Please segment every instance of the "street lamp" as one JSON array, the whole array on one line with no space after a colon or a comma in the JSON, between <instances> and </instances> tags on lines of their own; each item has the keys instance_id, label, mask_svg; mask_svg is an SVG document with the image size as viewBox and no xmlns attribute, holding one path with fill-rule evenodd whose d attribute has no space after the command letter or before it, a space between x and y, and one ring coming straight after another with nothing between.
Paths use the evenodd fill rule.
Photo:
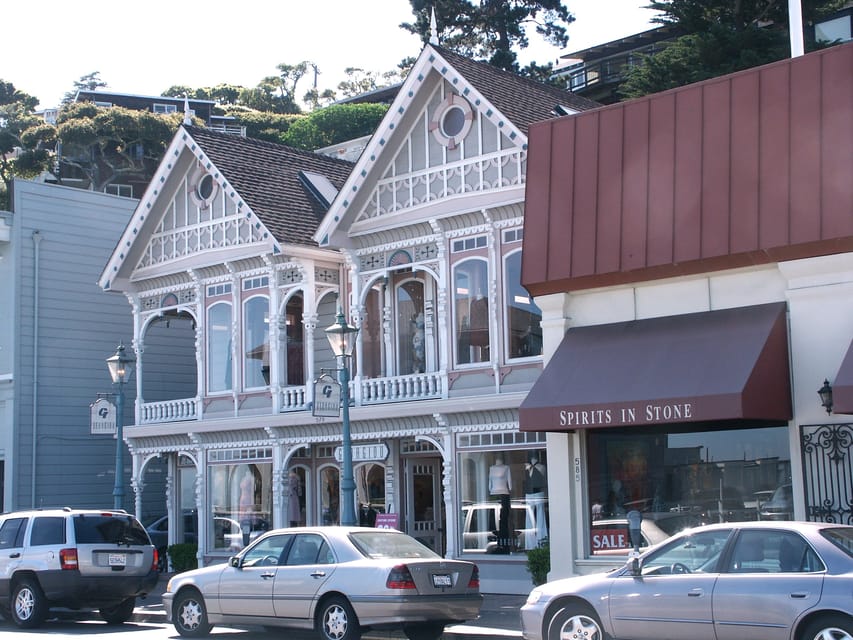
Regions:
<instances>
[{"instance_id":1,"label":"street lamp","mask_svg":"<svg viewBox=\"0 0 853 640\"><path fill-rule=\"evenodd\" d=\"M354 506L355 485L352 462L352 446L349 415L349 382L350 378L349 363L358 329L346 323L342 309L339 309L336 319L336 323L326 329L326 334L335 356L340 359L339 376L341 387L342 421L343 432L342 439L342 470L341 487L343 503L340 522L343 526L352 526L357 524Z\"/></svg>"},{"instance_id":2,"label":"street lamp","mask_svg":"<svg viewBox=\"0 0 853 640\"><path fill-rule=\"evenodd\" d=\"M116 443L115 466L115 480L113 493L115 509L123 509L123 498L125 494L123 480L123 422L124 400L124 386L129 380L132 373L135 360L129 356L125 355L125 347L119 343L115 354L106 359L107 366L113 383L117 388L116 399Z\"/></svg>"}]
</instances>

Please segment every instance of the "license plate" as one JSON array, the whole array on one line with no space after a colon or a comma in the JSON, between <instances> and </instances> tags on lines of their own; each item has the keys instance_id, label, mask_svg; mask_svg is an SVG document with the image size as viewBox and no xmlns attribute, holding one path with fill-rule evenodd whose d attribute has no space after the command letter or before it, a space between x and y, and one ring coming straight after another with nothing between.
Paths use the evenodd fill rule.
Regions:
<instances>
[{"instance_id":1,"label":"license plate","mask_svg":"<svg viewBox=\"0 0 853 640\"><path fill-rule=\"evenodd\" d=\"M127 558L126 554L122 553L110 553L108 558L108 562L109 566L119 566L124 567L127 563Z\"/></svg>"},{"instance_id":2,"label":"license plate","mask_svg":"<svg viewBox=\"0 0 853 640\"><path fill-rule=\"evenodd\" d=\"M434 587L452 587L451 576L447 574L435 574L432 576Z\"/></svg>"}]
</instances>

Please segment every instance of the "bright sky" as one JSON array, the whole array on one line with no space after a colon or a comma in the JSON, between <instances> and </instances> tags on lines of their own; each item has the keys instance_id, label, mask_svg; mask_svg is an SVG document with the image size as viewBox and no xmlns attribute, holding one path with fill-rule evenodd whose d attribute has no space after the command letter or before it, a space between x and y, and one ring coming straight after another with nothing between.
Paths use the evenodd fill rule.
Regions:
<instances>
[{"instance_id":1,"label":"bright sky","mask_svg":"<svg viewBox=\"0 0 853 640\"><path fill-rule=\"evenodd\" d=\"M2 13L3 30L0 78L40 100L42 107L56 106L78 78L97 70L111 91L155 96L174 84L198 88L222 83L254 87L266 76L277 75L276 64L312 61L320 68L319 89L334 88L345 77L344 69L351 66L379 72L392 70L403 57L419 55L420 41L397 25L413 20L409 0L241 0L237 2L177 0L147 0L140 2L105 0L42 0L38 2L4 2ZM563 0L577 20L569 26L570 43L564 52L539 43L532 33L530 47L520 53L521 63L556 61L560 54L578 50L652 28L653 12L642 8L647 0ZM311 87L307 76L298 87L300 94Z\"/></svg>"}]
</instances>

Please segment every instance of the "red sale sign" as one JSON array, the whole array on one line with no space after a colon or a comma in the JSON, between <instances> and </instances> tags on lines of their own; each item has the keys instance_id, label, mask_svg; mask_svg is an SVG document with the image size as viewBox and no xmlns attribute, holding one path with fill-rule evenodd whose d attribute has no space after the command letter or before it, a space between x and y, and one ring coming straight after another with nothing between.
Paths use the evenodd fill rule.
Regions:
<instances>
[{"instance_id":1,"label":"red sale sign","mask_svg":"<svg viewBox=\"0 0 853 640\"><path fill-rule=\"evenodd\" d=\"M593 552L618 549L628 549L632 546L630 541L629 532L625 529L599 529L593 531L591 535L591 546Z\"/></svg>"}]
</instances>

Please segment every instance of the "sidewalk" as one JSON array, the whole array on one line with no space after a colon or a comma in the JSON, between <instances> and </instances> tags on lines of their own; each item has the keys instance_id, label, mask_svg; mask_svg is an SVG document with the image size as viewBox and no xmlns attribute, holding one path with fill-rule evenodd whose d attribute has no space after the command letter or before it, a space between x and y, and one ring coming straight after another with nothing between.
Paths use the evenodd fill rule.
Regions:
<instances>
[{"instance_id":1,"label":"sidewalk","mask_svg":"<svg viewBox=\"0 0 853 640\"><path fill-rule=\"evenodd\" d=\"M456 640L480 640L487 638L521 639L519 611L527 596L520 595L484 594L484 600L479 619L462 624L447 627L444 636ZM158 582L157 588L144 599L138 599L133 618L135 622L152 622L166 624L166 617L161 598L169 576L164 574ZM406 638L402 632L388 631L369 631L362 636L367 639L388 640Z\"/></svg>"}]
</instances>

